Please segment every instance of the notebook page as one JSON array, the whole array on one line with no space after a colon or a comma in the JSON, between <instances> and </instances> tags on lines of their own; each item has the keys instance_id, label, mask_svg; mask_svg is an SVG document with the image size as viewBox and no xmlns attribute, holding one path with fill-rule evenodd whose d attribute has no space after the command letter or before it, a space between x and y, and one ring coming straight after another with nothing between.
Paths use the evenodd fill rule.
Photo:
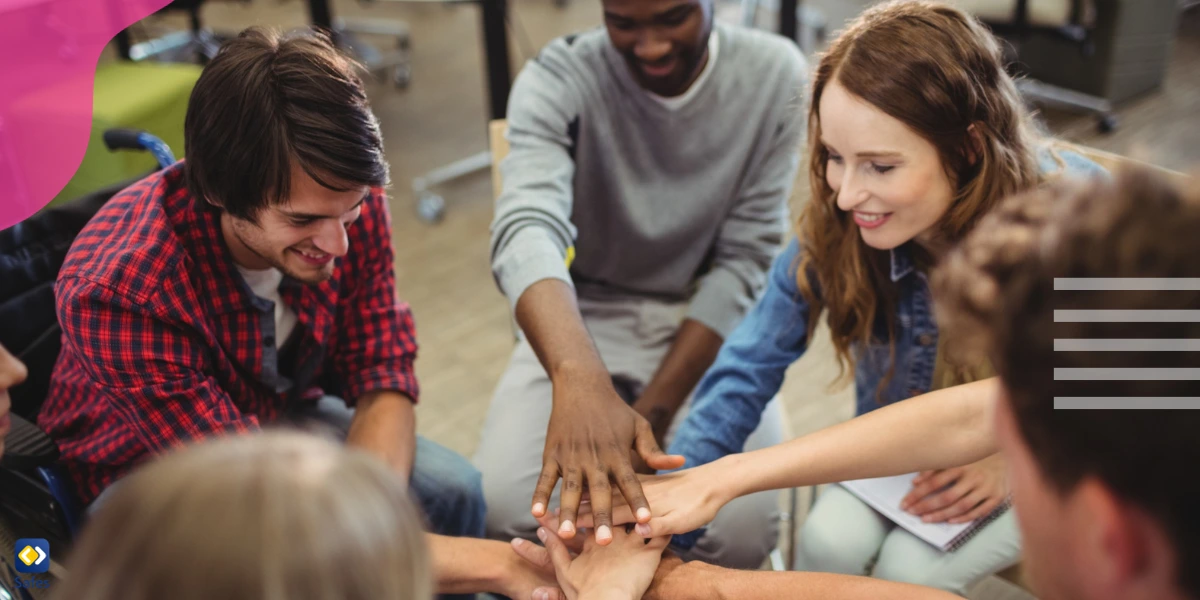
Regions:
<instances>
[{"instance_id":1,"label":"notebook page","mask_svg":"<svg viewBox=\"0 0 1200 600\"><path fill-rule=\"evenodd\" d=\"M940 523L925 523L918 517L900 509L900 504L903 499L912 489L912 482L917 473L903 475L841 482L842 486L893 522L927 542L942 550L948 549L955 538L973 526L974 522L958 524Z\"/></svg>"}]
</instances>

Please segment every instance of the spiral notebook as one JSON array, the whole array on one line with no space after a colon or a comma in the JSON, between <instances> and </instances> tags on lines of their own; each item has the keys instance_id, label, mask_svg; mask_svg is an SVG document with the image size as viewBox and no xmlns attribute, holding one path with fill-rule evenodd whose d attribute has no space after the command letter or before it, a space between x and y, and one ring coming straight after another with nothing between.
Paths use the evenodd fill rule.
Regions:
<instances>
[{"instance_id":1,"label":"spiral notebook","mask_svg":"<svg viewBox=\"0 0 1200 600\"><path fill-rule=\"evenodd\" d=\"M954 551L971 539L981 530L1004 513L1010 507L1007 500L987 515L968 523L955 524L943 523L925 523L918 517L900 509L900 504L903 499L912 489L912 482L918 473L913 473L905 475L849 481L839 484L895 523L919 538L946 552Z\"/></svg>"}]
</instances>

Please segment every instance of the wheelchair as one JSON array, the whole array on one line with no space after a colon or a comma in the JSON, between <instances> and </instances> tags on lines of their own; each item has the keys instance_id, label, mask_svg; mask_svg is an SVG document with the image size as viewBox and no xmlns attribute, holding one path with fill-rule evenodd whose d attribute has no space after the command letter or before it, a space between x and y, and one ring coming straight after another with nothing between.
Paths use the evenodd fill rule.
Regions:
<instances>
[{"instance_id":1,"label":"wheelchair","mask_svg":"<svg viewBox=\"0 0 1200 600\"><path fill-rule=\"evenodd\" d=\"M108 200L141 177L105 187L65 203L49 207L0 233L0 343L28 367L28 380L9 390L12 401L12 425L0 463L0 542L0 599L33 600L30 591L12 586L17 576L10 549L18 538L45 538L51 546L51 576L62 569L53 560L63 556L83 524L85 513L71 492L58 461L58 450L51 438L36 425L36 417L47 394L51 375L61 348L62 333L57 321L53 286L68 250L79 232ZM149 151L162 169L176 161L167 144L145 131L113 128L102 135L109 151L128 150Z\"/></svg>"}]
</instances>

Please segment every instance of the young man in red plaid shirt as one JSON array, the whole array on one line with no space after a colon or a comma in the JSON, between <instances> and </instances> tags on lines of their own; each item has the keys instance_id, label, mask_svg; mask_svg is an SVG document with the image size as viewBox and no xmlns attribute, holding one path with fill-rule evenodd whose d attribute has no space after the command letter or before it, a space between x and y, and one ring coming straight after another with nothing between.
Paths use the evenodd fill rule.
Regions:
<instances>
[{"instance_id":1,"label":"young man in red plaid shirt","mask_svg":"<svg viewBox=\"0 0 1200 600\"><path fill-rule=\"evenodd\" d=\"M226 45L201 74L190 99L185 125L186 159L125 189L105 205L78 236L56 283L57 312L64 333L63 348L38 422L55 440L78 497L87 505L137 464L198 437L251 432L270 425L329 426L348 443L380 457L408 482L434 533L482 538L485 511L478 472L462 457L415 434L415 331L409 307L397 300L387 200L382 188L390 182L380 130L353 64L320 35L282 36L252 28ZM459 558L480 579L503 561L482 559L483 553L515 559L505 543L433 538L435 563L444 577L438 556ZM508 568L508 585L476 586L515 595L514 580L530 571Z\"/></svg>"}]
</instances>

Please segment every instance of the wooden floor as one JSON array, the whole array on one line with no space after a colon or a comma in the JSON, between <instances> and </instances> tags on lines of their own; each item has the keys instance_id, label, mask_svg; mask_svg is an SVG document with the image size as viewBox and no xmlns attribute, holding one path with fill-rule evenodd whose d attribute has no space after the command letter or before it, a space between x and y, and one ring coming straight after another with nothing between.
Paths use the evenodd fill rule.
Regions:
<instances>
[{"instance_id":1,"label":"wooden floor","mask_svg":"<svg viewBox=\"0 0 1200 600\"><path fill-rule=\"evenodd\" d=\"M422 172L486 149L485 108L478 11L474 5L444 6L334 0L335 10L344 16L371 16L406 20L412 28L413 76L411 87L403 92L382 84L372 85L372 103L383 124L393 180L392 200L399 294L413 305L421 346L418 371L423 391L419 412L419 432L469 457L474 451L491 392L507 361L514 340L506 304L493 283L488 264L488 227L491 216L490 177L484 172L440 188L450 206L444 222L432 226L417 221L409 182ZM1090 119L1055 113L1050 120L1052 131L1069 139L1181 170L1200 166L1200 10L1183 17L1164 89L1119 107L1122 129L1108 137L1097 134ZM822 339L791 371L784 391L793 434L805 433L848 418L852 414L851 389L826 393L833 370L828 343ZM569 0L562 9L552 0L513 0L511 20L514 70L539 47L558 35L600 25L600 3L595 0ZM306 23L305 5L299 1L256 0L250 4L209 2L203 13L208 26L235 30L253 23L297 27ZM830 5L830 14L847 15L846 0L812 1L809 5Z\"/></svg>"}]
</instances>

